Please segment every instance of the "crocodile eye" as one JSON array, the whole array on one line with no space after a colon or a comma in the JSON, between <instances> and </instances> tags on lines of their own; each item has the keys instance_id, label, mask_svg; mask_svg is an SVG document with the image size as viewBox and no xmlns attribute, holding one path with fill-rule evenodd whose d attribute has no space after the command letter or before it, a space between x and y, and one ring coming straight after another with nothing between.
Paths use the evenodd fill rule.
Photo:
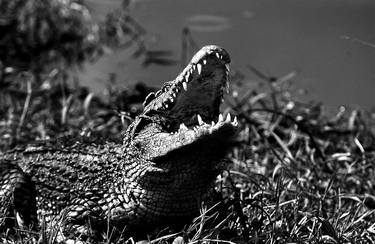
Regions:
<instances>
[{"instance_id":1,"label":"crocodile eye","mask_svg":"<svg viewBox=\"0 0 375 244\"><path fill-rule=\"evenodd\" d=\"M143 103L144 108L145 107L156 97L154 92L152 92L148 94Z\"/></svg>"}]
</instances>

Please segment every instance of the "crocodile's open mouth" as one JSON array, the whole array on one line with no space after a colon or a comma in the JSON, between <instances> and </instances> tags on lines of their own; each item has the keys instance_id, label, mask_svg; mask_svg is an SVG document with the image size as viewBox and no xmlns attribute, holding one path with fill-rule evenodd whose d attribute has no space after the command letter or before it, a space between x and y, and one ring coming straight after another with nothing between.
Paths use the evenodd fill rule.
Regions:
<instances>
[{"instance_id":1,"label":"crocodile's open mouth","mask_svg":"<svg viewBox=\"0 0 375 244\"><path fill-rule=\"evenodd\" d=\"M228 53L223 48L212 45L206 46L196 53L187 66L177 77L174 81L164 83L162 89L146 98L145 105L145 114L152 115L156 114L164 118L167 125L165 129L170 132L175 132L181 129L198 127L207 124L213 126L221 122L232 123L233 125L237 124L237 120L229 115L224 118L219 112L220 105L223 99L224 92L228 92L229 86L229 68L230 58Z\"/></svg>"},{"instance_id":2,"label":"crocodile's open mouth","mask_svg":"<svg viewBox=\"0 0 375 244\"><path fill-rule=\"evenodd\" d=\"M229 67L230 57L225 50L217 46L212 45L204 47L194 55L191 61L175 80L166 83L158 92L149 94L144 103L144 111L132 130L135 136L132 143L150 163L141 182L144 183L151 179L152 186L161 186L178 184L189 181L193 178L205 177L209 174L214 175L216 167L220 167L220 160L231 146L237 129L237 118L229 114L225 115L220 113L220 107L225 93L229 87ZM178 194L174 191L171 196Z\"/></svg>"}]
</instances>

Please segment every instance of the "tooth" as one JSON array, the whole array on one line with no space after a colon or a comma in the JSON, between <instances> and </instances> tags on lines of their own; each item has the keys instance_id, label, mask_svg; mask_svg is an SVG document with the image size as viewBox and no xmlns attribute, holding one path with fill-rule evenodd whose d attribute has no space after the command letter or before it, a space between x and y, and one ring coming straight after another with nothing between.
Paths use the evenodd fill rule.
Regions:
<instances>
[{"instance_id":1,"label":"tooth","mask_svg":"<svg viewBox=\"0 0 375 244\"><path fill-rule=\"evenodd\" d=\"M230 70L230 68L229 64L225 64L226 69L229 73Z\"/></svg>"},{"instance_id":2,"label":"tooth","mask_svg":"<svg viewBox=\"0 0 375 244\"><path fill-rule=\"evenodd\" d=\"M215 53L218 59L219 57L220 59L220 57L219 53Z\"/></svg>"},{"instance_id":3,"label":"tooth","mask_svg":"<svg viewBox=\"0 0 375 244\"><path fill-rule=\"evenodd\" d=\"M170 98L170 102L173 103L174 99L172 98Z\"/></svg>"},{"instance_id":4,"label":"tooth","mask_svg":"<svg viewBox=\"0 0 375 244\"><path fill-rule=\"evenodd\" d=\"M167 108L169 107L168 104L164 104L164 107Z\"/></svg>"},{"instance_id":5,"label":"tooth","mask_svg":"<svg viewBox=\"0 0 375 244\"><path fill-rule=\"evenodd\" d=\"M231 122L231 117L230 113L228 113L226 118L225 122Z\"/></svg>"},{"instance_id":6,"label":"tooth","mask_svg":"<svg viewBox=\"0 0 375 244\"><path fill-rule=\"evenodd\" d=\"M222 122L223 120L223 116L224 115L220 114L219 113L218 122Z\"/></svg>"},{"instance_id":7,"label":"tooth","mask_svg":"<svg viewBox=\"0 0 375 244\"><path fill-rule=\"evenodd\" d=\"M180 123L179 129L182 130L188 130L188 129L184 123L182 123L181 125Z\"/></svg>"},{"instance_id":8,"label":"tooth","mask_svg":"<svg viewBox=\"0 0 375 244\"><path fill-rule=\"evenodd\" d=\"M211 123L211 126L214 126L215 124L215 122L213 120Z\"/></svg>"},{"instance_id":9,"label":"tooth","mask_svg":"<svg viewBox=\"0 0 375 244\"><path fill-rule=\"evenodd\" d=\"M222 59L222 57L224 56L220 55L220 59Z\"/></svg>"},{"instance_id":10,"label":"tooth","mask_svg":"<svg viewBox=\"0 0 375 244\"><path fill-rule=\"evenodd\" d=\"M176 94L175 93L170 94L173 95L171 96L175 98L176 96Z\"/></svg>"},{"instance_id":11,"label":"tooth","mask_svg":"<svg viewBox=\"0 0 375 244\"><path fill-rule=\"evenodd\" d=\"M186 82L190 81L189 80L190 73L188 72L185 77Z\"/></svg>"},{"instance_id":12,"label":"tooth","mask_svg":"<svg viewBox=\"0 0 375 244\"><path fill-rule=\"evenodd\" d=\"M237 116L235 116L233 121L232 124L236 126L238 125Z\"/></svg>"},{"instance_id":13,"label":"tooth","mask_svg":"<svg viewBox=\"0 0 375 244\"><path fill-rule=\"evenodd\" d=\"M196 67L195 68L195 64L193 64L191 70L194 71Z\"/></svg>"},{"instance_id":14,"label":"tooth","mask_svg":"<svg viewBox=\"0 0 375 244\"><path fill-rule=\"evenodd\" d=\"M199 62L197 65L198 71L199 76L200 75L202 70L202 66Z\"/></svg>"},{"instance_id":15,"label":"tooth","mask_svg":"<svg viewBox=\"0 0 375 244\"><path fill-rule=\"evenodd\" d=\"M188 83L184 82L182 84L185 91L187 91L187 84Z\"/></svg>"},{"instance_id":16,"label":"tooth","mask_svg":"<svg viewBox=\"0 0 375 244\"><path fill-rule=\"evenodd\" d=\"M200 115L198 114L197 116L199 126L200 125L202 125L204 123Z\"/></svg>"},{"instance_id":17,"label":"tooth","mask_svg":"<svg viewBox=\"0 0 375 244\"><path fill-rule=\"evenodd\" d=\"M207 64L207 60L205 59L203 59L203 64L206 65Z\"/></svg>"}]
</instances>

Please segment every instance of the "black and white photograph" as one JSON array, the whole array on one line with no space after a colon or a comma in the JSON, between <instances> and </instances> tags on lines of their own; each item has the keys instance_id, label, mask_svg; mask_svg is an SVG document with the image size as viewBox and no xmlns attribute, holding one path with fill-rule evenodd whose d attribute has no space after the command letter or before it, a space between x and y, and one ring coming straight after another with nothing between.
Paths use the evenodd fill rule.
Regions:
<instances>
[{"instance_id":1,"label":"black and white photograph","mask_svg":"<svg viewBox=\"0 0 375 244\"><path fill-rule=\"evenodd\" d=\"M0 244L270 244L287 243L338 244L375 243L375 0L40 0L0 0Z\"/></svg>"}]
</instances>

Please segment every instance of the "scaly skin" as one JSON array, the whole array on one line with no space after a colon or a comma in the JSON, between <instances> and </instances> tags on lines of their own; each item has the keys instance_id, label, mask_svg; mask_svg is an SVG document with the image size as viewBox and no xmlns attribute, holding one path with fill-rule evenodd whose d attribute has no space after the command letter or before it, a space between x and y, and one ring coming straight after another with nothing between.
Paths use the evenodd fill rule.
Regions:
<instances>
[{"instance_id":1,"label":"scaly skin","mask_svg":"<svg viewBox=\"0 0 375 244\"><path fill-rule=\"evenodd\" d=\"M66 140L62 139L52 142L41 142L0 155L0 214L16 219L15 223L22 226L38 226L38 221L44 220L51 226L64 220L64 231L72 230L86 234L92 230L96 231L105 229L108 224L120 230L125 226L136 228L147 226L151 228L160 225L171 225L194 216L198 213L201 201L206 195L216 176L223 167L222 161L231 145L231 138L235 133L237 121L219 114L219 108L224 92L228 88L229 56L224 49L213 45L204 47L193 57L190 63L176 79L165 83L161 90L148 96L144 103L144 110L127 129L122 144L107 142L93 142L88 139ZM5 224L11 222L6 219Z\"/></svg>"}]
</instances>

